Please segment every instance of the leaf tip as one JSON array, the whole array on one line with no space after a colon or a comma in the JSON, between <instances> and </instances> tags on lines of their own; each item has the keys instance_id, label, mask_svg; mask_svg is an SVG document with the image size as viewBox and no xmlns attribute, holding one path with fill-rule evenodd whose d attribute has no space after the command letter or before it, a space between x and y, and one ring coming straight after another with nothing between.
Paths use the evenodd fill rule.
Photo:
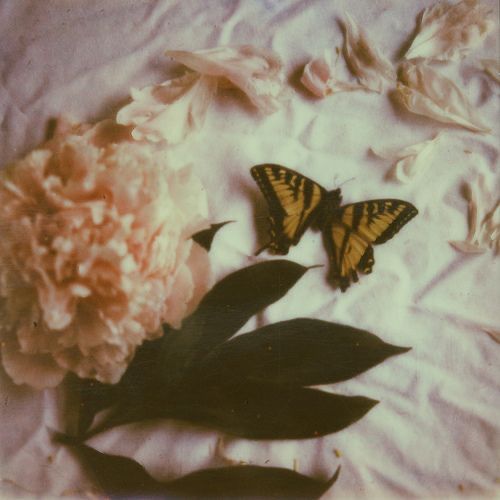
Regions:
<instances>
[{"instance_id":1,"label":"leaf tip","mask_svg":"<svg viewBox=\"0 0 500 500\"><path fill-rule=\"evenodd\" d=\"M336 470L332 477L328 480L327 485L328 488L332 486L337 481L340 474L341 468L341 466L339 465Z\"/></svg>"},{"instance_id":2,"label":"leaf tip","mask_svg":"<svg viewBox=\"0 0 500 500\"><path fill-rule=\"evenodd\" d=\"M376 405L380 403L380 401L375 399L367 398L365 396L364 400L365 412L364 414L368 413L371 409L373 409Z\"/></svg>"},{"instance_id":3,"label":"leaf tip","mask_svg":"<svg viewBox=\"0 0 500 500\"><path fill-rule=\"evenodd\" d=\"M413 349L411 347L393 346L394 354L394 355L403 354Z\"/></svg>"},{"instance_id":4,"label":"leaf tip","mask_svg":"<svg viewBox=\"0 0 500 500\"><path fill-rule=\"evenodd\" d=\"M209 228L198 232L191 236L192 240L197 243L208 251L210 251L213 241L216 235L221 228L230 223L235 222L234 220L229 220L218 223L211 224Z\"/></svg>"}]
</instances>

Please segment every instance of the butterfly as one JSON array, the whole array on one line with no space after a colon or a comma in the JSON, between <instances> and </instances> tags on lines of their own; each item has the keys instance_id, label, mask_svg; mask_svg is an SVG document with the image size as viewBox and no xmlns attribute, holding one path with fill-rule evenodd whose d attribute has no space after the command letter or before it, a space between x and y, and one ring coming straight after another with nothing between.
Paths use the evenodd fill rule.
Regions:
<instances>
[{"instance_id":1,"label":"butterfly","mask_svg":"<svg viewBox=\"0 0 500 500\"><path fill-rule=\"evenodd\" d=\"M270 242L258 251L257 255L267 247L274 253L284 255L288 253L290 246L297 244L308 227L315 227L321 230L325 247L330 261L329 281L344 292L352 282L358 282L358 271L367 274L371 272L374 264L373 245L384 243L391 238L408 222L419 213L411 203L395 199L385 199L371 200L341 206L342 197L340 188L329 191L310 179L288 168L274 164L264 164L251 167L251 174L265 197L269 206Z\"/></svg>"}]
</instances>

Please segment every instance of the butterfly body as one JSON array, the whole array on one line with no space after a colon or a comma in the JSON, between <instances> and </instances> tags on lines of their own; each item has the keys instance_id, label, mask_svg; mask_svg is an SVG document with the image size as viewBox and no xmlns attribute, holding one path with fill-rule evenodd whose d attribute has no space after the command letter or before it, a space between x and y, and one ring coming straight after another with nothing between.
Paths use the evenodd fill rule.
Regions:
<instances>
[{"instance_id":1,"label":"butterfly body","mask_svg":"<svg viewBox=\"0 0 500 500\"><path fill-rule=\"evenodd\" d=\"M419 211L411 204L402 200L392 199L371 200L341 206L342 198L340 189L328 191L310 179L288 168L273 164L265 164L252 167L251 173L268 202L270 214L270 243L263 248L270 248L274 253L286 255L291 245L296 245L307 228L316 227L322 232L324 244L329 257L330 265L329 280L343 291L353 282L358 282L358 271L366 274L371 272L374 264L373 245L383 243L394 236Z\"/></svg>"}]
</instances>

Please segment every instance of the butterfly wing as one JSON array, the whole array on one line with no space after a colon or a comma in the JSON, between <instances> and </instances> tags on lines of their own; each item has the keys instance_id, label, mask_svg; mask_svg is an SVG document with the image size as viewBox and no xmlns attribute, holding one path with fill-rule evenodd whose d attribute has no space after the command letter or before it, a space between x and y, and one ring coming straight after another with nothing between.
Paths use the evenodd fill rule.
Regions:
<instances>
[{"instance_id":1,"label":"butterfly wing","mask_svg":"<svg viewBox=\"0 0 500 500\"><path fill-rule=\"evenodd\" d=\"M351 282L358 282L357 272L370 273L374 265L373 244L381 244L393 237L402 227L418 213L417 209L411 204L402 200L390 199L373 200L347 205L335 210L329 223L325 225L323 232L326 248L329 256L331 268L329 278L345 292Z\"/></svg>"},{"instance_id":2,"label":"butterfly wing","mask_svg":"<svg viewBox=\"0 0 500 500\"><path fill-rule=\"evenodd\" d=\"M252 167L251 173L267 201L269 208L270 232L271 240L268 245L276 254L287 254L290 246L298 243L303 233L311 224L323 199L326 192L321 186L304 176L292 170L282 166L271 164L265 164Z\"/></svg>"}]
</instances>

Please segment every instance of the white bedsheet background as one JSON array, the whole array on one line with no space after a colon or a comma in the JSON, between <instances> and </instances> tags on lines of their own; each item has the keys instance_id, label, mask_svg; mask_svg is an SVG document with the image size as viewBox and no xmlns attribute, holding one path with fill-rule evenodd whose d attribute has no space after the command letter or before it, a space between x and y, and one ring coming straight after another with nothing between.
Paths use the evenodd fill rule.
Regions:
<instances>
[{"instance_id":1,"label":"white bedsheet background","mask_svg":"<svg viewBox=\"0 0 500 500\"><path fill-rule=\"evenodd\" d=\"M391 241L375 249L375 270L343 294L325 284L325 268L309 271L290 293L259 316L259 325L300 316L340 322L370 330L388 342L414 348L352 380L324 389L376 398L382 402L350 428L321 439L298 441L248 441L177 422L159 422L116 429L92 440L93 445L104 451L133 456L158 478L174 478L202 467L222 465L229 460L287 467L317 477L329 477L340 463L342 475L326 497L353 498L492 496L499 493L499 347L482 329L499 330L499 266L491 252L471 257L457 253L446 241L463 239L467 233L466 204L460 193L461 184L483 172L491 189L498 189L498 86L473 68L473 58L498 57L496 33L489 36L484 46L462 63L438 68L455 79L494 131L491 135L479 135L409 114L397 107L386 94L352 92L317 100L296 88L298 68L325 48L343 44L338 18L348 9L387 56L395 62L411 37L418 12L434 2L385 0L366 1L216 1L80 0L69 1L3 0L0 4L0 118L0 161L2 165L26 153L43 140L48 120L64 112L83 122L110 117L128 99L128 89L159 82L179 73L180 67L163 56L164 49L196 49L249 43L274 49L283 59L293 93L289 105L270 117L262 117L236 92L219 95L208 114L204 128L184 146L207 190L213 221L237 220L220 232L210 254L218 277L255 261L252 253L266 240L266 206L248 171L252 165L264 162L281 163L308 175L330 189L351 178L342 188L345 202L392 196L413 202L421 213ZM0 477L3 495L82 493L90 484L71 453L50 443L47 427L63 429L63 395L57 391L36 392L13 385L1 371ZM368 147L404 146L428 139L441 130L447 131L427 172L407 186L384 180L389 163L368 154ZM327 262L320 235L309 231L288 258L307 265ZM254 320L243 329L249 330L256 325Z\"/></svg>"}]
</instances>

